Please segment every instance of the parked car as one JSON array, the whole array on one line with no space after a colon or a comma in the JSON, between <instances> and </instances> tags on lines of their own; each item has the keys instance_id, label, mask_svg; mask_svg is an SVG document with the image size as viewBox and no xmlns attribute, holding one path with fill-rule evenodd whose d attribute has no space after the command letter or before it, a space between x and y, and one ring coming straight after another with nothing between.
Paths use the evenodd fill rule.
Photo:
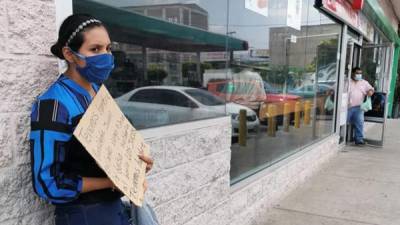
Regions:
<instances>
[{"instance_id":1,"label":"parked car","mask_svg":"<svg viewBox=\"0 0 400 225\"><path fill-rule=\"evenodd\" d=\"M313 84L309 84L311 85L306 85L298 87L294 89L288 91L289 94L297 95L307 99L308 98L314 98L314 97L317 93L317 96L324 95L326 95L329 91L333 89L331 85L323 84L317 84L317 90L315 90L315 85Z\"/></svg>"},{"instance_id":2,"label":"parked car","mask_svg":"<svg viewBox=\"0 0 400 225\"><path fill-rule=\"evenodd\" d=\"M301 97L296 95L276 93L266 93L263 85L258 82L245 81L235 80L225 80L221 81L209 82L207 86L208 90L215 95L220 97L224 99L229 102L234 102L239 104L244 105L254 110L259 113L259 119L264 120L266 113L265 109L267 109L269 104L275 104L277 107L277 115L283 115L283 107L285 103L290 103L290 113L294 112L294 105L296 101L301 99Z\"/></svg>"},{"instance_id":3,"label":"parked car","mask_svg":"<svg viewBox=\"0 0 400 225\"><path fill-rule=\"evenodd\" d=\"M312 84L308 85L301 86L297 88L290 90L289 93L292 94L300 96L305 100L309 100L313 102L313 101L316 96L317 108L317 114L321 114L319 113L325 114L325 108L324 110L325 102L328 96L334 96L334 87L331 85L318 83L317 86L317 90L315 89L315 85Z\"/></svg>"},{"instance_id":4,"label":"parked car","mask_svg":"<svg viewBox=\"0 0 400 225\"><path fill-rule=\"evenodd\" d=\"M247 127L249 131L258 129L259 124L259 120L255 112L249 108L235 103L227 103L221 99L204 90L189 87L171 86L150 86L135 89L127 93L116 99L117 103L123 112L136 128L144 128L189 121L225 115L231 115L232 121L232 136L238 136L239 120L239 113L242 108L247 111Z\"/></svg>"},{"instance_id":5,"label":"parked car","mask_svg":"<svg viewBox=\"0 0 400 225\"><path fill-rule=\"evenodd\" d=\"M228 102L233 102L242 105L246 106L254 110L258 110L261 103L265 101L266 97L265 91L264 91L262 82L260 82L257 80L252 81L230 80L219 80L215 81L212 81L207 84L207 90L213 94L223 99Z\"/></svg>"}]
</instances>

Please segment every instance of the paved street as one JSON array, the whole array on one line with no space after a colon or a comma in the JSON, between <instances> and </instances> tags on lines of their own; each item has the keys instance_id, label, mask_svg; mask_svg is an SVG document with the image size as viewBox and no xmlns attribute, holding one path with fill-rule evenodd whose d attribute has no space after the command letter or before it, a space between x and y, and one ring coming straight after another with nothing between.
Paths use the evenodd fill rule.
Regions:
<instances>
[{"instance_id":1,"label":"paved street","mask_svg":"<svg viewBox=\"0 0 400 225\"><path fill-rule=\"evenodd\" d=\"M275 205L266 215L264 224L273 225L377 225L400 225L400 120L389 120L386 132L385 148L347 146L327 165L317 174ZM377 133L379 128L375 127L367 133Z\"/></svg>"}]
</instances>

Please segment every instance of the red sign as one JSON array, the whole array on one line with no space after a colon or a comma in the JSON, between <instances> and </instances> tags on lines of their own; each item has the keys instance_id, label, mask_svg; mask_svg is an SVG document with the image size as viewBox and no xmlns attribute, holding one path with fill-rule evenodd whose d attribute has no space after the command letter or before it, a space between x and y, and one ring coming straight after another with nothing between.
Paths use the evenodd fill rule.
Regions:
<instances>
[{"instance_id":1,"label":"red sign","mask_svg":"<svg viewBox=\"0 0 400 225\"><path fill-rule=\"evenodd\" d=\"M333 15L340 20L344 22L353 28L361 33L369 39L373 38L373 27L367 19L360 10L354 8L361 8L364 2L363 0L355 0L351 1L347 0L322 0L322 8L329 13Z\"/></svg>"},{"instance_id":2,"label":"red sign","mask_svg":"<svg viewBox=\"0 0 400 225\"><path fill-rule=\"evenodd\" d=\"M352 4L346 0L323 0L323 7L335 15L349 24L355 27L357 27L359 22L358 20L359 20L358 12L356 11L352 8Z\"/></svg>"},{"instance_id":3,"label":"red sign","mask_svg":"<svg viewBox=\"0 0 400 225\"><path fill-rule=\"evenodd\" d=\"M353 0L352 7L354 10L361 10L363 6L364 2L364 0Z\"/></svg>"}]
</instances>

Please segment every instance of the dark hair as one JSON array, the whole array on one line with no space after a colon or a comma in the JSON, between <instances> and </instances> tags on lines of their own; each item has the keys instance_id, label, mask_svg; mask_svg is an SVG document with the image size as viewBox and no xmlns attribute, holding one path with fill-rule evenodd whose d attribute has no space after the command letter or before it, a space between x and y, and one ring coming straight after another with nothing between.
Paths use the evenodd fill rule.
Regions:
<instances>
[{"instance_id":1,"label":"dark hair","mask_svg":"<svg viewBox=\"0 0 400 225\"><path fill-rule=\"evenodd\" d=\"M357 70L363 71L362 70L360 67L354 67L352 70L353 75Z\"/></svg>"},{"instance_id":2,"label":"dark hair","mask_svg":"<svg viewBox=\"0 0 400 225\"><path fill-rule=\"evenodd\" d=\"M62 53L62 48L68 45L73 51L78 51L84 41L84 37L83 32L88 31L94 27L105 26L94 17L90 15L86 14L75 14L70 16L65 19L60 27L57 42L52 46L50 50L52 54L61 59L65 59ZM92 20L91 22L84 25L82 23ZM82 30L77 28L82 25L83 25ZM71 35L78 30L78 32L73 36Z\"/></svg>"}]
</instances>

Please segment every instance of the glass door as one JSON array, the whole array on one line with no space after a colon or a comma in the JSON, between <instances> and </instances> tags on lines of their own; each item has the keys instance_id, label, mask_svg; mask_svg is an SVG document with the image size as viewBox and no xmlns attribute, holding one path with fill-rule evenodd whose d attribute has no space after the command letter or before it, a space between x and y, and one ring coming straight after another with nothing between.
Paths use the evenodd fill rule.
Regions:
<instances>
[{"instance_id":1,"label":"glass door","mask_svg":"<svg viewBox=\"0 0 400 225\"><path fill-rule=\"evenodd\" d=\"M376 126L373 132L365 132L365 140L367 144L378 146L383 146L383 139L387 113L387 95L390 82L390 75L391 45L383 43L384 44L374 44L364 45L362 49L361 65L360 65L363 71L363 78L367 81L374 87L375 91L374 95L371 97L372 109L364 114L364 118L365 124Z\"/></svg>"},{"instance_id":2,"label":"glass door","mask_svg":"<svg viewBox=\"0 0 400 225\"><path fill-rule=\"evenodd\" d=\"M339 133L340 137L339 143L344 143L346 139L347 129L347 113L348 107L349 85L349 80L351 76L351 69L353 68L354 52L354 47L355 45L353 40L349 39L348 43L347 41L346 53L344 61L345 61L344 70L343 74L340 77L340 79L343 79L343 90L340 97L341 97L341 104L338 108L339 119L340 127Z\"/></svg>"}]
</instances>

